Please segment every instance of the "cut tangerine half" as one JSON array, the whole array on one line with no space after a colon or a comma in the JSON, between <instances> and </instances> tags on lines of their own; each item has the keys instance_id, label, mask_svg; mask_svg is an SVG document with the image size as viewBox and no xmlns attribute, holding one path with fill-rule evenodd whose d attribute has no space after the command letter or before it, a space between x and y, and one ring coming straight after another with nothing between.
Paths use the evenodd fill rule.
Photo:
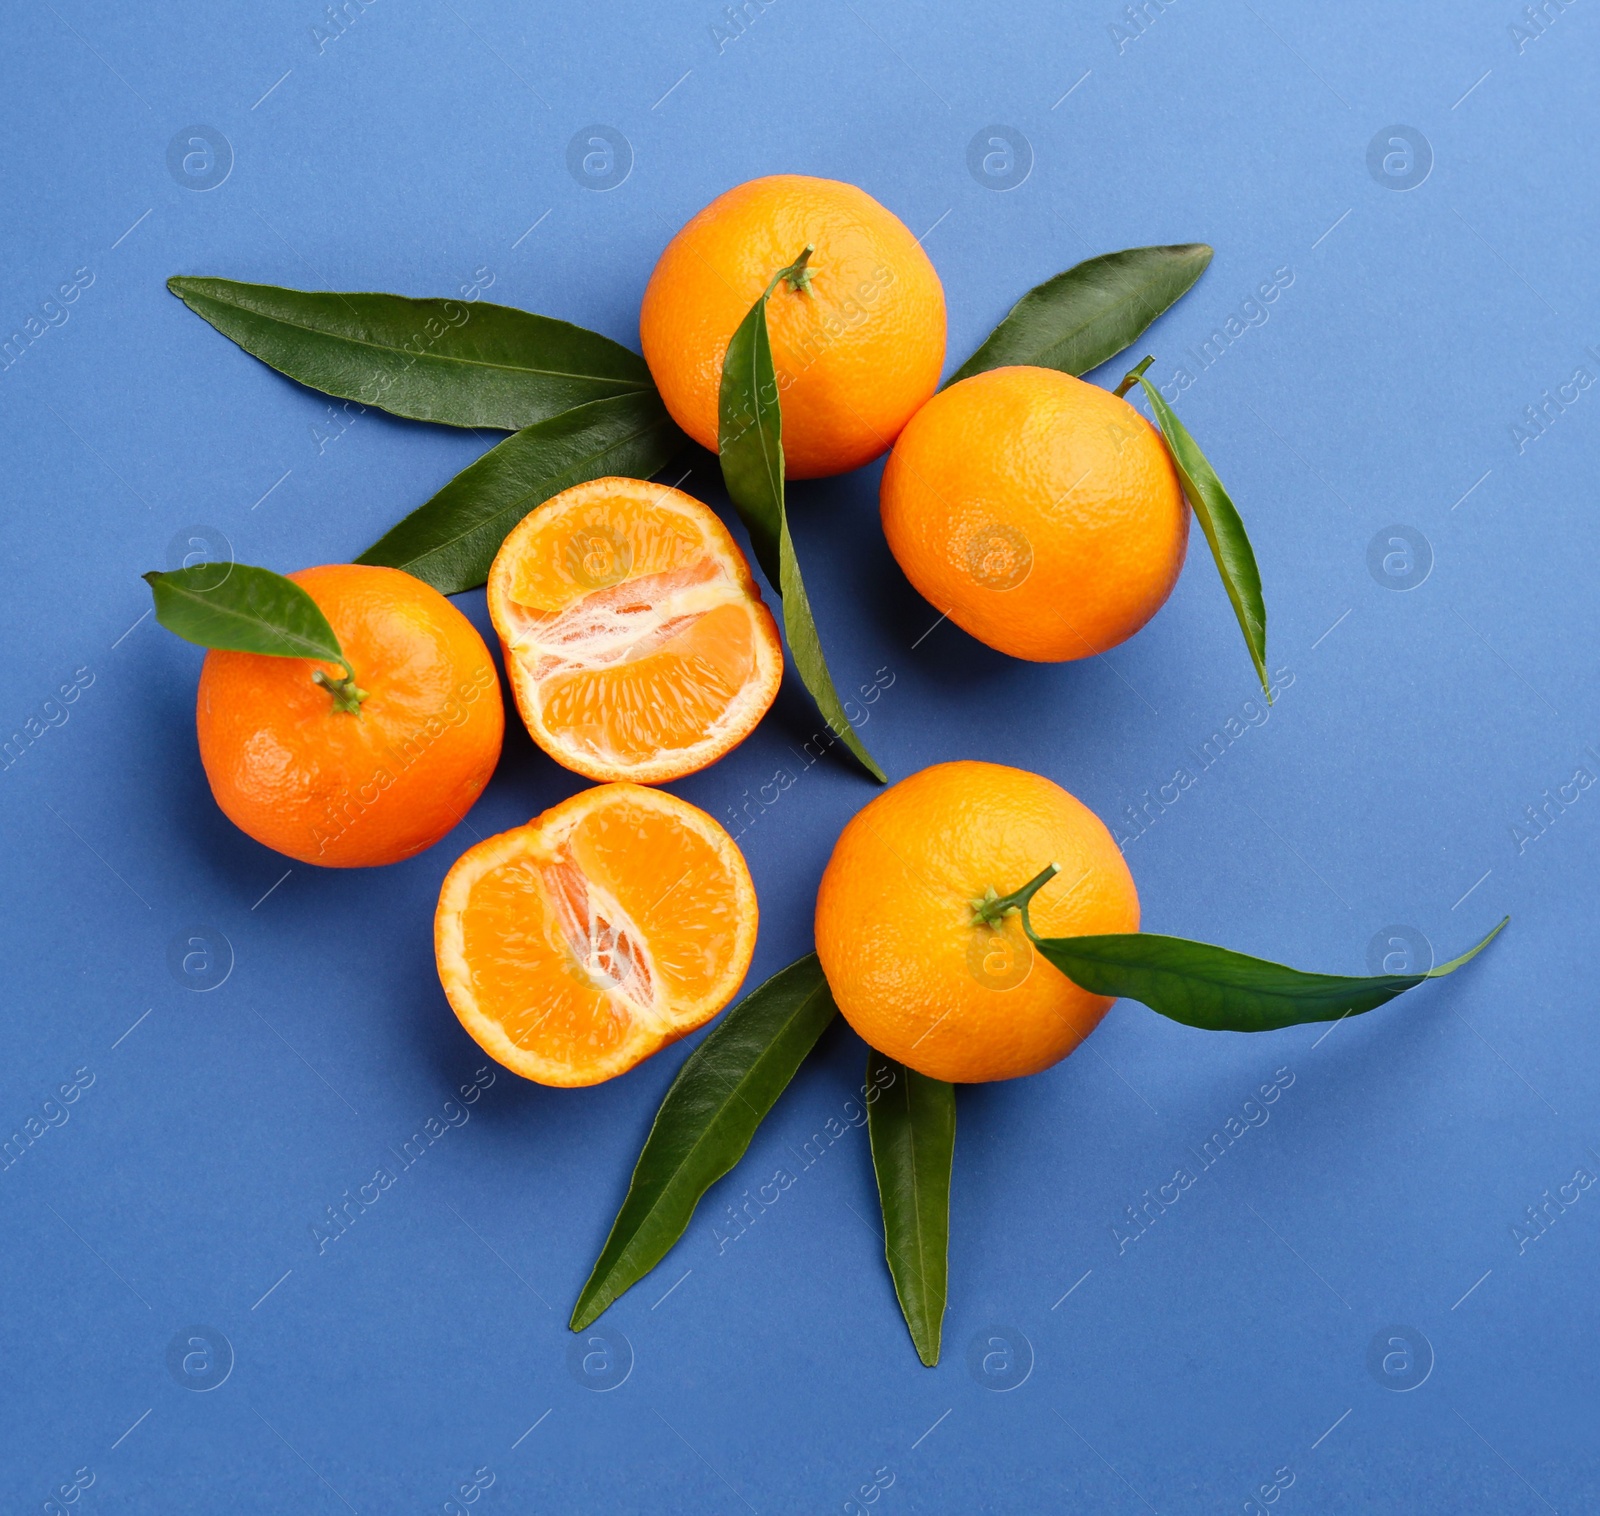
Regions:
<instances>
[{"instance_id":1,"label":"cut tangerine half","mask_svg":"<svg viewBox=\"0 0 1600 1516\"><path fill-rule=\"evenodd\" d=\"M524 825L477 844L457 861L443 882L435 920L436 959L442 986L461 1024L491 1057L520 1075L550 1086L588 1086L614 1077L711 1019L734 996L751 962L759 911L748 867L731 837L707 814L670 794L633 784L613 783L585 790Z\"/></svg>"},{"instance_id":2,"label":"cut tangerine half","mask_svg":"<svg viewBox=\"0 0 1600 1516\"><path fill-rule=\"evenodd\" d=\"M737 545L712 510L674 488L613 476L571 487L528 515L506 538L489 572L488 601L519 711L534 741L561 764L593 779L658 783L696 772L726 753L752 731L775 698L783 671L778 631Z\"/></svg>"}]
</instances>

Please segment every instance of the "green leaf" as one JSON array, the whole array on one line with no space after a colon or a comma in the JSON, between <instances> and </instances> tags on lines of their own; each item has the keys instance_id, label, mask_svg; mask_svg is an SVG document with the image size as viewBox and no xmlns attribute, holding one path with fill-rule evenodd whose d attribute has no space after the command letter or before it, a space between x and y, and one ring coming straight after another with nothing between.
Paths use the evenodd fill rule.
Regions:
<instances>
[{"instance_id":1,"label":"green leaf","mask_svg":"<svg viewBox=\"0 0 1600 1516\"><path fill-rule=\"evenodd\" d=\"M1135 999L1174 1020L1202 1029L1244 1032L1269 1031L1310 1022L1331 1021L1372 1010L1421 983L1450 974L1481 952L1506 925L1507 917L1469 951L1422 974L1345 977L1308 973L1219 947L1178 938L1142 933L1043 939L1028 933L1043 956L1075 983L1095 994Z\"/></svg>"},{"instance_id":2,"label":"green leaf","mask_svg":"<svg viewBox=\"0 0 1600 1516\"><path fill-rule=\"evenodd\" d=\"M868 772L882 784L887 776L853 729L831 680L785 519L780 538L781 564L781 593L786 635L791 656L805 686L812 694L826 722Z\"/></svg>"},{"instance_id":3,"label":"green leaf","mask_svg":"<svg viewBox=\"0 0 1600 1516\"><path fill-rule=\"evenodd\" d=\"M814 952L778 972L729 1011L687 1059L665 1096L636 1165L626 1197L571 1316L570 1329L582 1331L659 1262L685 1231L702 1194L741 1159L757 1128L837 1012Z\"/></svg>"},{"instance_id":4,"label":"green leaf","mask_svg":"<svg viewBox=\"0 0 1600 1516\"><path fill-rule=\"evenodd\" d=\"M734 332L726 352L719 394L719 456L730 497L745 524L758 562L782 598L785 635L795 667L830 728L872 776L882 783L887 778L850 723L829 672L787 524L781 409L766 317L767 300L780 278L801 277L810 248L795 263L778 274Z\"/></svg>"},{"instance_id":5,"label":"green leaf","mask_svg":"<svg viewBox=\"0 0 1600 1516\"><path fill-rule=\"evenodd\" d=\"M736 329L727 347L719 393L719 460L728 492L748 531L754 554L772 586L781 590L781 540L785 511L785 465L783 453L781 409L766 317L766 295L761 297Z\"/></svg>"},{"instance_id":6,"label":"green leaf","mask_svg":"<svg viewBox=\"0 0 1600 1516\"><path fill-rule=\"evenodd\" d=\"M955 1086L923 1075L869 1049L866 1087L878 1093L868 1106L869 1137L885 1227L885 1253L901 1309L921 1361L930 1368L938 1363L947 1291L949 1203L955 1133Z\"/></svg>"},{"instance_id":7,"label":"green leaf","mask_svg":"<svg viewBox=\"0 0 1600 1516\"><path fill-rule=\"evenodd\" d=\"M1124 380L1119 396L1135 378L1142 385L1189 500L1209 544L1269 704L1272 698L1266 668L1266 615L1257 563L1244 524L1222 483L1192 437L1155 386L1143 376L1152 359L1147 357Z\"/></svg>"},{"instance_id":8,"label":"green leaf","mask_svg":"<svg viewBox=\"0 0 1600 1516\"><path fill-rule=\"evenodd\" d=\"M181 637L205 647L341 663L345 662L336 634L310 595L296 583L268 569L240 564L224 565L205 563L171 572L149 572L142 577L151 585L157 622Z\"/></svg>"},{"instance_id":9,"label":"green leaf","mask_svg":"<svg viewBox=\"0 0 1600 1516\"><path fill-rule=\"evenodd\" d=\"M1150 324L1192 286L1212 259L1212 249L1203 243L1131 248L1094 257L1057 275L1026 293L974 354L946 383L952 384L985 370L1008 365L1028 365L1059 369L1077 377L1097 367L1134 342Z\"/></svg>"},{"instance_id":10,"label":"green leaf","mask_svg":"<svg viewBox=\"0 0 1600 1516\"><path fill-rule=\"evenodd\" d=\"M645 360L618 343L570 323L495 304L368 293L309 292L215 278L180 276L168 279L168 289L205 320L269 366L314 389L409 418L458 426L517 430L596 399L654 390Z\"/></svg>"},{"instance_id":11,"label":"green leaf","mask_svg":"<svg viewBox=\"0 0 1600 1516\"><path fill-rule=\"evenodd\" d=\"M482 585L503 539L531 510L574 484L609 475L646 478L665 465L684 440L652 390L591 402L520 430L481 456L359 556L357 562L403 568L448 595Z\"/></svg>"}]
</instances>

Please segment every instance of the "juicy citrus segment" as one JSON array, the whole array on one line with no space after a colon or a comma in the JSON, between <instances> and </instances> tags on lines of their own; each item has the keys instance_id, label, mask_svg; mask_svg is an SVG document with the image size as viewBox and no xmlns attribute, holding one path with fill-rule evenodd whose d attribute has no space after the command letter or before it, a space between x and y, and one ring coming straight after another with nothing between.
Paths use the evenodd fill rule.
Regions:
<instances>
[{"instance_id":1,"label":"juicy citrus segment","mask_svg":"<svg viewBox=\"0 0 1600 1516\"><path fill-rule=\"evenodd\" d=\"M472 966L472 989L477 1002L504 1007L498 1022L504 1035L516 1047L542 1060L604 1062L615 1057L636 1031L625 991L610 995L596 985L599 978L612 976L612 958L632 964L632 939L600 912L564 910L558 882L548 878L549 871L522 857L513 856L487 872L474 888L461 926L463 955Z\"/></svg>"},{"instance_id":2,"label":"juicy citrus segment","mask_svg":"<svg viewBox=\"0 0 1600 1516\"><path fill-rule=\"evenodd\" d=\"M543 719L548 730L559 740L609 753L614 761L630 765L648 763L664 751L680 751L705 739L738 707L740 690L754 672L755 654L752 621L745 607L725 604L700 615L669 620L655 635L664 638L655 651L576 671L565 668L547 678Z\"/></svg>"},{"instance_id":3,"label":"juicy citrus segment","mask_svg":"<svg viewBox=\"0 0 1600 1516\"><path fill-rule=\"evenodd\" d=\"M558 551L520 555L513 565L507 591L517 604L536 611L559 612L596 589L630 578L639 579L691 566L704 558L704 537L700 525L663 501L661 486L650 486L647 493L584 490L582 497L564 505ZM541 534L546 546L557 546L557 539Z\"/></svg>"},{"instance_id":4,"label":"juicy citrus segment","mask_svg":"<svg viewBox=\"0 0 1600 1516\"><path fill-rule=\"evenodd\" d=\"M613 1077L708 1021L732 998L749 965L756 937L757 903L749 872L733 840L709 816L673 796L630 784L608 784L577 795L527 824L480 843L460 858L444 881L434 925L439 977L458 1019L486 1052L513 1071L547 1085L584 1086Z\"/></svg>"},{"instance_id":5,"label":"juicy citrus segment","mask_svg":"<svg viewBox=\"0 0 1600 1516\"><path fill-rule=\"evenodd\" d=\"M746 902L742 894L722 885L729 871L728 850L738 851L722 829L706 818L713 832L648 825L648 811L623 800L591 812L573 829L569 846L576 867L608 896L640 942L647 945L649 976L658 996L677 1009L675 1014L703 1018L715 1012L725 1000L721 963L745 931Z\"/></svg>"},{"instance_id":6,"label":"juicy citrus segment","mask_svg":"<svg viewBox=\"0 0 1600 1516\"><path fill-rule=\"evenodd\" d=\"M557 761L592 778L658 782L696 771L728 751L754 728L775 697L783 667L776 627L734 542L715 515L699 502L673 489L636 480L608 478L573 487L531 514L507 538L490 572L489 603L521 714L534 740Z\"/></svg>"}]
</instances>

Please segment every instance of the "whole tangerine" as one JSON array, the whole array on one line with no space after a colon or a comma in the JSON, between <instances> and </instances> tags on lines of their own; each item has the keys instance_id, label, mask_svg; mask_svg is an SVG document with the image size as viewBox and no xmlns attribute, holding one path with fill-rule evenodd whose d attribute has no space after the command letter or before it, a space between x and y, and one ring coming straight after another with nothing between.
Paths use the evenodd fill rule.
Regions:
<instances>
[{"instance_id":1,"label":"whole tangerine","mask_svg":"<svg viewBox=\"0 0 1600 1516\"><path fill-rule=\"evenodd\" d=\"M775 275L811 248L803 273L779 283L768 301L767 318L783 413L786 473L794 479L827 476L855 468L883 454L937 385L945 354L946 316L943 287L926 253L906 226L862 189L835 180L779 174L743 183L712 201L673 237L654 269L642 300L640 324L643 352L669 413L690 436L714 452L718 448L720 380L728 341Z\"/></svg>"},{"instance_id":2,"label":"whole tangerine","mask_svg":"<svg viewBox=\"0 0 1600 1516\"><path fill-rule=\"evenodd\" d=\"M298 861L338 868L394 863L430 847L458 824L486 785L500 754L505 712L488 647L468 619L437 590L405 572L387 567L341 564L309 568L287 576L309 594L330 624L355 675L352 690L338 664L216 649L207 652L200 679L196 717L201 759L214 796L227 817L255 840Z\"/></svg>"},{"instance_id":3,"label":"whole tangerine","mask_svg":"<svg viewBox=\"0 0 1600 1516\"><path fill-rule=\"evenodd\" d=\"M917 412L902 432L885 468L880 489L881 519L891 551L912 584L932 605L979 640L1015 657L1036 661L1064 661L1101 654L1136 633L1166 601L1183 567L1190 517L1178 476L1159 433L1130 404L1110 392L1056 370L1015 365L979 373L940 392Z\"/></svg>"},{"instance_id":4,"label":"whole tangerine","mask_svg":"<svg viewBox=\"0 0 1600 1516\"><path fill-rule=\"evenodd\" d=\"M1069 1055L1114 1003L1080 988L1039 955L1014 914L987 925L976 912L980 903L1009 895L1054 862L1060 871L1031 899L1030 920L1041 937L1128 933L1139 929L1139 902L1130 871L1104 823L1066 790L1038 774L992 763L958 760L926 768L877 795L844 827L821 879L815 917L816 951L839 1010L868 1045L929 1077L952 1082L984 1082L1037 1073Z\"/></svg>"}]
</instances>

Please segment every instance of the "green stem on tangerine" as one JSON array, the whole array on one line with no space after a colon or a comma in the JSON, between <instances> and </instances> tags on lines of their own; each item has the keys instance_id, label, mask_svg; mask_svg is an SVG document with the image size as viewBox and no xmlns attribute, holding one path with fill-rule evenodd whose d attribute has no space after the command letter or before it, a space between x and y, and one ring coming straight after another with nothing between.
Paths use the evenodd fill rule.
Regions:
<instances>
[{"instance_id":1,"label":"green stem on tangerine","mask_svg":"<svg viewBox=\"0 0 1600 1516\"><path fill-rule=\"evenodd\" d=\"M773 277L762 299L769 298L780 281L787 280L792 290L798 293L809 293L812 276L812 271L808 266L809 260L815 249L814 244L808 243L794 262L778 271Z\"/></svg>"},{"instance_id":2,"label":"green stem on tangerine","mask_svg":"<svg viewBox=\"0 0 1600 1516\"><path fill-rule=\"evenodd\" d=\"M338 660L346 673L343 679L330 678L320 669L313 673L313 682L328 690L337 710L359 716L361 712L361 704L370 694L356 685L353 670L346 659Z\"/></svg>"},{"instance_id":3,"label":"green stem on tangerine","mask_svg":"<svg viewBox=\"0 0 1600 1516\"><path fill-rule=\"evenodd\" d=\"M1146 357L1132 370L1125 376L1113 393L1120 398L1124 397L1133 384L1139 381L1153 362L1153 355Z\"/></svg>"},{"instance_id":4,"label":"green stem on tangerine","mask_svg":"<svg viewBox=\"0 0 1600 1516\"><path fill-rule=\"evenodd\" d=\"M1032 937L1027 911L1028 904L1039 889L1059 872L1058 864L1052 863L1020 888L1005 896L998 896L991 886L983 897L972 899L970 903L973 913L973 925L998 926L1002 918L1014 911L1021 912L1025 931Z\"/></svg>"}]
</instances>

